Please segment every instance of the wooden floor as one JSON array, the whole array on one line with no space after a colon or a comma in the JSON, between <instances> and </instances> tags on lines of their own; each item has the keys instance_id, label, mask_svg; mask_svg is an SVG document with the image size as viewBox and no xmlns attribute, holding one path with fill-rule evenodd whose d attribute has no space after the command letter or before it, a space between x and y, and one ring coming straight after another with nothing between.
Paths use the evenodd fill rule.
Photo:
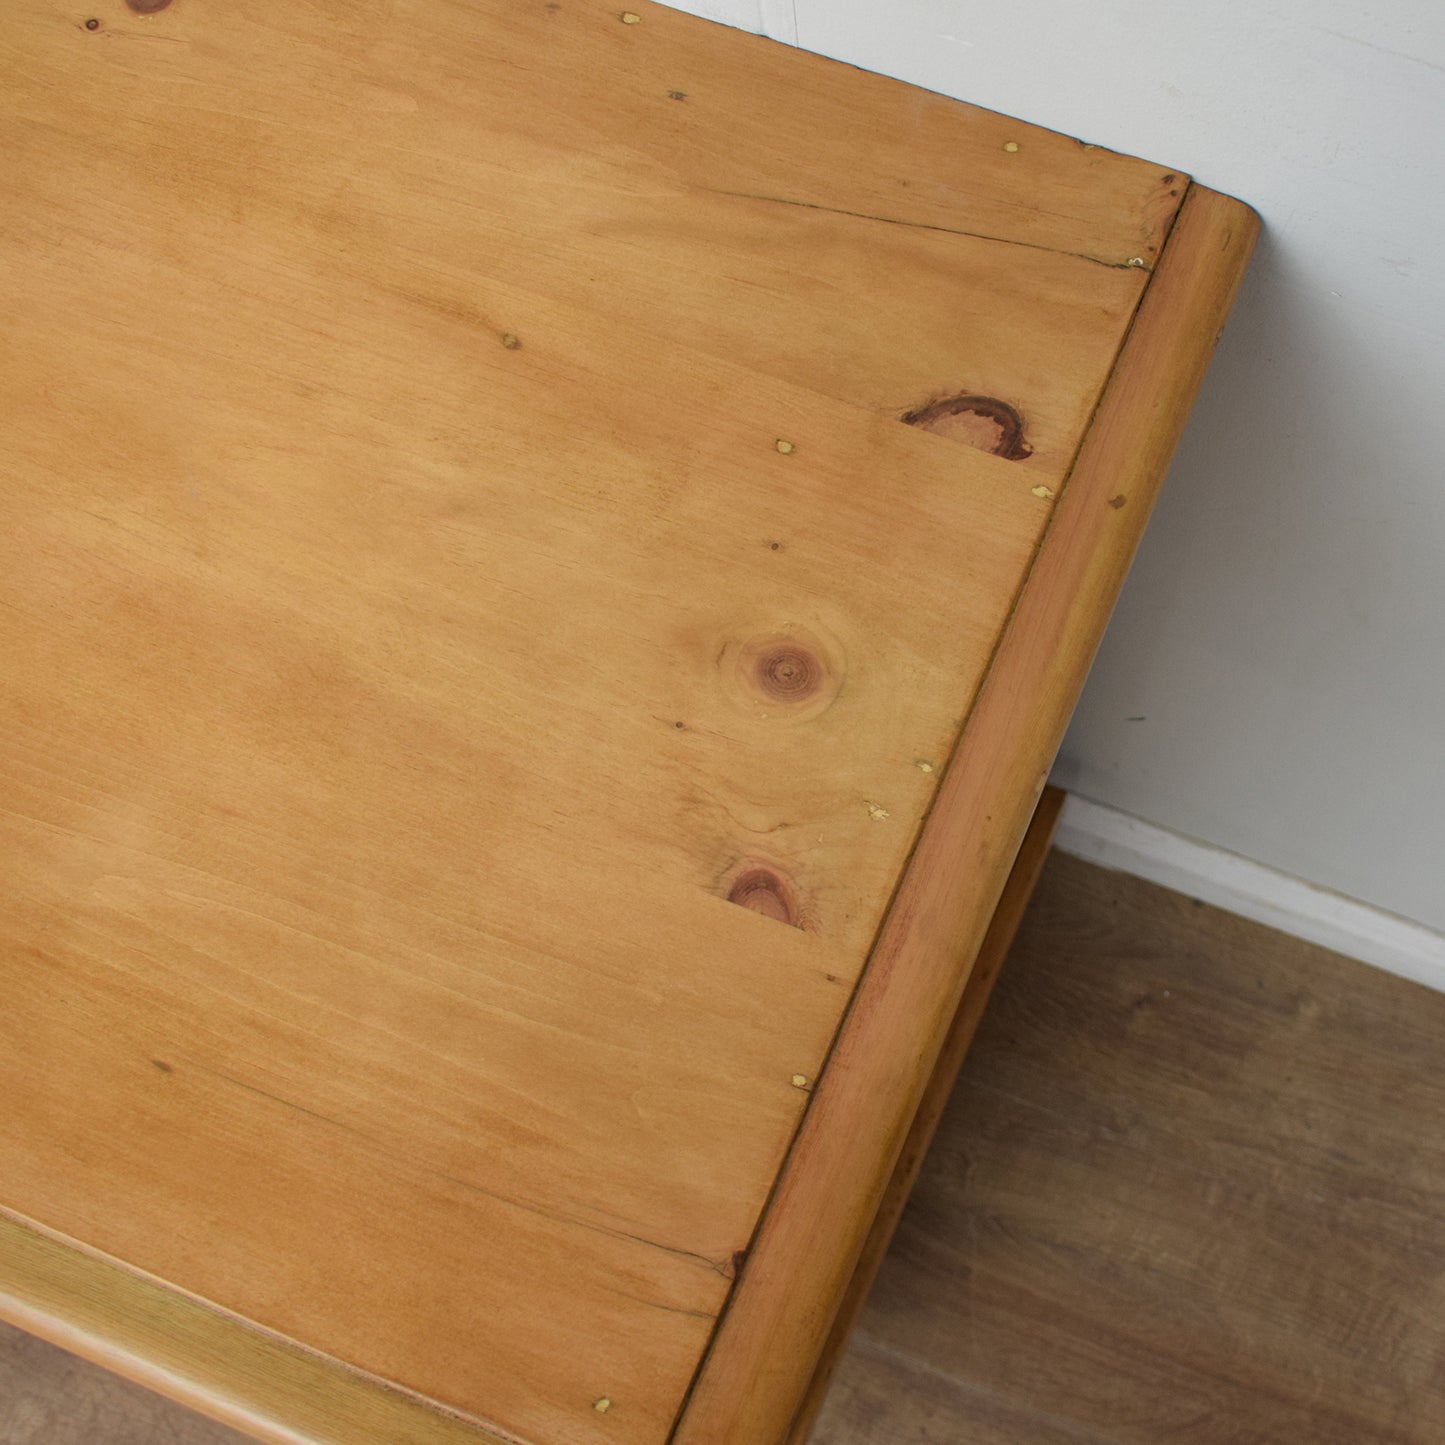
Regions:
<instances>
[{"instance_id":1,"label":"wooden floor","mask_svg":"<svg viewBox=\"0 0 1445 1445\"><path fill-rule=\"evenodd\" d=\"M1445 1440L1445 998L1140 882L1054 854L983 1025L913 1201L813 1440L818 1445L1435 1445ZM234 1445L240 1438L9 1331L0 1335L0 1445Z\"/></svg>"}]
</instances>

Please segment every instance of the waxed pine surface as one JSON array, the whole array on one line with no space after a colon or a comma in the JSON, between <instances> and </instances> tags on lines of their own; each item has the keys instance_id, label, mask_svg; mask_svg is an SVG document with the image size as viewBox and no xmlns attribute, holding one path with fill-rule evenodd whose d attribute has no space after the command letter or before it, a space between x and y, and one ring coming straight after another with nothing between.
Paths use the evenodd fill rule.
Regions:
<instances>
[{"instance_id":1,"label":"waxed pine surface","mask_svg":"<svg viewBox=\"0 0 1445 1445\"><path fill-rule=\"evenodd\" d=\"M0 656L0 949L1 1207L368 1373L535 1440L660 1442L671 1430L903 866L1188 182L1173 172L648 6L633 25L601 3L102 4L90 16L20 0L0 17L0 264Z\"/></svg>"},{"instance_id":2,"label":"waxed pine surface","mask_svg":"<svg viewBox=\"0 0 1445 1445\"><path fill-rule=\"evenodd\" d=\"M1445 998L1156 888L1054 855L999 983L914 1201L814 1438L815 1445L1145 1445L1174 1436L1202 1445L1319 1441L1334 1445L1433 1445L1443 1428L1438 1299L1445 1169L1435 1132L1444 1080ZM0 1445L237 1445L242 1437L40 1342L0 1326Z\"/></svg>"}]
</instances>

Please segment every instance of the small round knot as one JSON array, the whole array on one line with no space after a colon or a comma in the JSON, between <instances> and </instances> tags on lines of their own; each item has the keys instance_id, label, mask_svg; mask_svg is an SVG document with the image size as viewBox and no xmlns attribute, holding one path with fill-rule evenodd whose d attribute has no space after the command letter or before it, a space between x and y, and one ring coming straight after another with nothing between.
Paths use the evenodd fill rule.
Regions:
<instances>
[{"instance_id":1,"label":"small round knot","mask_svg":"<svg viewBox=\"0 0 1445 1445\"><path fill-rule=\"evenodd\" d=\"M820 661L809 651L796 643L782 642L768 647L759 654L755 663L755 675L761 692L778 702L796 702L806 700L817 691L821 681L822 669Z\"/></svg>"},{"instance_id":2,"label":"small round knot","mask_svg":"<svg viewBox=\"0 0 1445 1445\"><path fill-rule=\"evenodd\" d=\"M793 622L780 628L737 636L725 643L716 656L716 667L732 702L754 718L775 727L805 723L827 710L835 701L844 683L845 661L841 648L826 636Z\"/></svg>"}]
</instances>

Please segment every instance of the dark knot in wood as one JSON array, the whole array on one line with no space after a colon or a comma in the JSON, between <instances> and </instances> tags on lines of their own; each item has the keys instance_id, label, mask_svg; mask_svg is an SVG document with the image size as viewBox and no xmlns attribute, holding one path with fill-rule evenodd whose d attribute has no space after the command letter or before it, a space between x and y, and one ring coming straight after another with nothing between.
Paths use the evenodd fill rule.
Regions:
<instances>
[{"instance_id":1,"label":"dark knot in wood","mask_svg":"<svg viewBox=\"0 0 1445 1445\"><path fill-rule=\"evenodd\" d=\"M1030 456L1033 450L1024 437L1024 420L1016 408L999 398L977 394L961 394L936 400L903 414L901 420L909 425L959 440L1008 460L1021 460Z\"/></svg>"},{"instance_id":2,"label":"dark knot in wood","mask_svg":"<svg viewBox=\"0 0 1445 1445\"><path fill-rule=\"evenodd\" d=\"M823 669L820 659L805 648L793 642L778 642L767 647L758 655L755 665L755 675L759 688L770 699L780 702L800 702L812 697L821 686Z\"/></svg>"},{"instance_id":3,"label":"dark knot in wood","mask_svg":"<svg viewBox=\"0 0 1445 1445\"><path fill-rule=\"evenodd\" d=\"M744 870L733 883L727 896L730 902L793 926L799 926L798 910L787 882L779 875L766 867L756 866Z\"/></svg>"}]
</instances>

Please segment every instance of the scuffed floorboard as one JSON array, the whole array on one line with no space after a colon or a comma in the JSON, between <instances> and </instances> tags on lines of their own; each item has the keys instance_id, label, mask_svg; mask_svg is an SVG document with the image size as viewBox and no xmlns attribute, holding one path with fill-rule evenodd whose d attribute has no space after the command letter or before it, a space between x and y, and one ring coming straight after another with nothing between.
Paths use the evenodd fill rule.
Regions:
<instances>
[{"instance_id":1,"label":"scuffed floorboard","mask_svg":"<svg viewBox=\"0 0 1445 1445\"><path fill-rule=\"evenodd\" d=\"M1445 1421L1445 997L1132 878L1053 854L812 1444L819 1445L1354 1445L1439 1445Z\"/></svg>"}]
</instances>

